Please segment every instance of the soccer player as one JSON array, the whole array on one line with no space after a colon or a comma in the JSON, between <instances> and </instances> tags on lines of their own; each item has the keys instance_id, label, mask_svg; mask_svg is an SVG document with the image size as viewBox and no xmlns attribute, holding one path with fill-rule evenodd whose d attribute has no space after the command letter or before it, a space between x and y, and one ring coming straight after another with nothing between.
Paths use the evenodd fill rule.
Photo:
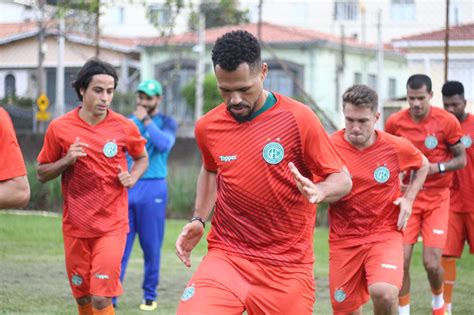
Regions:
<instances>
[{"instance_id":1,"label":"soccer player","mask_svg":"<svg viewBox=\"0 0 474 315\"><path fill-rule=\"evenodd\" d=\"M26 174L26 169L22 154L16 138L15 132L10 118L7 112L2 108L0 108L0 209L25 206L28 202L30 197L30 189Z\"/></svg>"},{"instance_id":2,"label":"soccer player","mask_svg":"<svg viewBox=\"0 0 474 315\"><path fill-rule=\"evenodd\" d=\"M444 280L444 298L448 314L452 314L452 297L453 287L456 277L456 259L460 258L462 254L465 242L468 241L470 248L470 253L474 255L474 147L471 142L474 137L474 116L465 111L466 105L466 100L464 96L464 87L461 82L455 81L447 81L442 88L443 102L445 110L455 115L461 125L463 135L461 140L466 150L466 158L467 162L464 168L454 172L453 184L451 188L449 217L447 239L443 254L442 263L445 271Z\"/></svg>"},{"instance_id":3,"label":"soccer player","mask_svg":"<svg viewBox=\"0 0 474 315\"><path fill-rule=\"evenodd\" d=\"M133 245L137 233L144 253L144 278L143 285L144 295L143 302L139 308L144 311L154 311L157 307L156 299L157 295L156 291L159 280L161 249L163 241L165 226L167 195L167 186L166 182L167 172L167 159L176 139L176 130L177 126L175 120L159 112L162 92L162 85L157 80L145 80L138 85L136 98L137 106L131 118L140 131L141 135L147 140L146 148L149 158L149 167L134 187L129 190L129 219L130 231L127 236L127 240L124 255L122 259L121 279L122 283Z\"/></svg>"},{"instance_id":4,"label":"soccer player","mask_svg":"<svg viewBox=\"0 0 474 315\"><path fill-rule=\"evenodd\" d=\"M63 220L63 234L67 275L73 295L76 299L80 315L100 314L105 315L113 314L112 297L120 295L122 291L120 280L120 264L126 241L126 235L129 230L127 208L127 188L133 187L148 165L148 159L145 147L145 139L141 137L138 129L133 122L109 109L117 82L117 75L112 65L94 58L87 61L78 73L73 86L82 104L75 109L52 121L46 132L43 147L38 157L39 164L37 174L39 181L45 182L61 175L64 199ZM130 172L127 171L126 152L134 159Z\"/></svg>"},{"instance_id":5,"label":"soccer player","mask_svg":"<svg viewBox=\"0 0 474 315\"><path fill-rule=\"evenodd\" d=\"M462 133L460 125L454 116L439 108L433 106L429 103L433 95L431 80L428 76L421 74L411 75L407 82L407 96L409 108L394 114L387 120L385 131L410 140L428 159L430 163L428 177L413 206L413 212L404 234L404 278L399 300L401 315L409 314L410 310L409 302L410 278L409 270L413 248L421 232L423 243L423 261L428 277L432 292L432 304L433 314L444 314L445 307L443 296L443 269L441 265L441 256L446 240L449 205L449 189L452 179L452 172L465 166L465 151L461 141ZM409 174L405 177L409 179Z\"/></svg>"},{"instance_id":6,"label":"soccer player","mask_svg":"<svg viewBox=\"0 0 474 315\"><path fill-rule=\"evenodd\" d=\"M190 254L203 235L205 223L213 208L212 226L207 238L209 251L186 287L178 307L177 314L237 314L246 311L250 314L311 314L314 302L313 251L313 234L316 210L314 203L336 201L351 190L351 181L341 157L334 147L315 114L306 106L285 96L262 89L269 67L261 61L261 49L258 41L250 32L234 31L225 34L217 40L212 51L213 64L219 91L225 101L198 121L195 132L197 142L202 154L203 164L198 179L194 217L184 227L176 243L177 254L186 266L191 266ZM303 180L302 176L312 179L317 176L322 179L317 184Z\"/></svg>"},{"instance_id":7,"label":"soccer player","mask_svg":"<svg viewBox=\"0 0 474 315\"><path fill-rule=\"evenodd\" d=\"M329 238L330 251L329 262L330 295L334 314L361 314L362 305L372 298L374 307L374 314L398 314L398 294L403 278L403 249L402 234L412 210L413 203L428 174L429 162L408 140L373 129L380 115L377 111L378 97L375 91L364 85L354 85L345 91L342 97L346 128L332 135L331 140L346 161L353 183L353 188L350 194L330 205L329 212L330 231ZM414 178L401 196L399 173L413 170Z\"/></svg>"}]
</instances>

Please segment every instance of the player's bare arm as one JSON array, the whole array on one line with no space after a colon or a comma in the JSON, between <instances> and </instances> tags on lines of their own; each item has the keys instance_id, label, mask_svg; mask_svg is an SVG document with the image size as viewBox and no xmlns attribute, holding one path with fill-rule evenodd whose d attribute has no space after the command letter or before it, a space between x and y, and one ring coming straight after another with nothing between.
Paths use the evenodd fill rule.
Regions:
<instances>
[{"instance_id":1,"label":"player's bare arm","mask_svg":"<svg viewBox=\"0 0 474 315\"><path fill-rule=\"evenodd\" d=\"M195 206L193 217L201 218L205 222L213 208L216 200L217 189L216 182L216 173L208 171L203 166L201 168L197 183L197 188ZM176 253L179 258L187 267L191 266L190 256L192 251L201 239L204 232L204 224L198 220L194 220L191 222L186 224L183 229L176 242Z\"/></svg>"},{"instance_id":2,"label":"player's bare arm","mask_svg":"<svg viewBox=\"0 0 474 315\"><path fill-rule=\"evenodd\" d=\"M453 156L451 160L441 163L444 164L445 171L454 171L463 168L466 164L466 155L464 146L460 140L456 144L448 146ZM439 163L431 163L430 166L429 175L440 173L441 171Z\"/></svg>"},{"instance_id":3,"label":"player's bare arm","mask_svg":"<svg viewBox=\"0 0 474 315\"><path fill-rule=\"evenodd\" d=\"M418 169L413 171L410 183L409 183L404 191L403 195L395 200L394 203L400 207L400 212L397 223L397 228L402 231L405 230L408 220L412 212L413 203L419 191L422 187L428 174L429 170L429 162L425 156L422 156L423 160L422 166Z\"/></svg>"},{"instance_id":4,"label":"player's bare arm","mask_svg":"<svg viewBox=\"0 0 474 315\"><path fill-rule=\"evenodd\" d=\"M340 199L349 193L352 188L352 182L347 168L345 166L340 172L331 174L324 180L315 184L309 179L303 176L291 161L288 165L293 175L298 188L300 191L310 202L315 204L323 202L331 203Z\"/></svg>"},{"instance_id":5,"label":"player's bare arm","mask_svg":"<svg viewBox=\"0 0 474 315\"><path fill-rule=\"evenodd\" d=\"M140 155L134 158L132 167L130 171L126 170L123 170L121 166L118 166L118 178L121 183L124 187L129 188L133 187L138 180L145 172L148 166L148 155L145 149Z\"/></svg>"},{"instance_id":6,"label":"player's bare arm","mask_svg":"<svg viewBox=\"0 0 474 315\"><path fill-rule=\"evenodd\" d=\"M39 181L43 183L53 179L60 175L64 171L70 166L74 164L77 160L79 158L87 156L86 150L89 146L88 144L81 141L79 137L77 137L74 143L70 146L66 156L54 162L48 163L39 164L37 170L37 177Z\"/></svg>"},{"instance_id":7,"label":"player's bare arm","mask_svg":"<svg viewBox=\"0 0 474 315\"><path fill-rule=\"evenodd\" d=\"M30 198L30 189L28 181L26 176L20 176L2 181L0 181L0 209L20 207L26 206Z\"/></svg>"}]
</instances>

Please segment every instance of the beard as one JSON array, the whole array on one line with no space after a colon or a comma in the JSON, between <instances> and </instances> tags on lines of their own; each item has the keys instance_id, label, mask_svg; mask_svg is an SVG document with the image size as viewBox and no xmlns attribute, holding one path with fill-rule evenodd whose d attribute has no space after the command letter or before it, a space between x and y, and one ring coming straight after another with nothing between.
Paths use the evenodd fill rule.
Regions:
<instances>
[{"instance_id":1,"label":"beard","mask_svg":"<svg viewBox=\"0 0 474 315\"><path fill-rule=\"evenodd\" d=\"M254 111L253 110L250 106L243 103L239 103L239 104L230 105L226 106L227 110L235 120L239 123L241 123L246 122L251 120L252 115ZM249 110L248 114L247 114L244 116L242 116L234 114L231 110L232 107L241 107L239 106L248 108Z\"/></svg>"}]
</instances>

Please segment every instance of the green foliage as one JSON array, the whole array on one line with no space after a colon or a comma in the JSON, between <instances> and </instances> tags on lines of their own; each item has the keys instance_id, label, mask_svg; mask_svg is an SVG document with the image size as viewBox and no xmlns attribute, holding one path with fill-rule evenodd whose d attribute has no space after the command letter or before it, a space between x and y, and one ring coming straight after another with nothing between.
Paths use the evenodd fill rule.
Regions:
<instances>
[{"instance_id":1,"label":"green foliage","mask_svg":"<svg viewBox=\"0 0 474 315\"><path fill-rule=\"evenodd\" d=\"M113 100L112 105L112 109L117 112L123 115L128 117L129 116L135 111L136 105L136 96L134 92L122 93L118 92L114 92Z\"/></svg>"},{"instance_id":2,"label":"green foliage","mask_svg":"<svg viewBox=\"0 0 474 315\"><path fill-rule=\"evenodd\" d=\"M166 216L173 218L188 218L192 215L196 193L196 183L199 170L198 167L194 167L190 166L186 167L178 166L169 167L168 186L168 194L169 198L167 211L168 215Z\"/></svg>"},{"instance_id":3,"label":"green foliage","mask_svg":"<svg viewBox=\"0 0 474 315\"><path fill-rule=\"evenodd\" d=\"M24 108L31 109L33 105L34 102L32 98L23 97L9 96L5 96L4 98L0 99L0 105L5 105L10 104L18 106Z\"/></svg>"},{"instance_id":4,"label":"green foliage","mask_svg":"<svg viewBox=\"0 0 474 315\"><path fill-rule=\"evenodd\" d=\"M27 204L27 209L38 210L44 210L58 212L62 212L62 200L63 202L61 187L61 181L60 176L44 184L39 182L36 176L36 164L27 164L27 175L30 186L31 194L30 201L28 205Z\"/></svg>"},{"instance_id":5,"label":"green foliage","mask_svg":"<svg viewBox=\"0 0 474 315\"><path fill-rule=\"evenodd\" d=\"M249 10L240 10L238 7L238 1L234 0L203 0L200 6L200 10L205 16L205 29L222 26L243 24L249 22ZM194 31L197 30L198 20L198 11L193 9L188 22L189 29Z\"/></svg>"},{"instance_id":6,"label":"green foliage","mask_svg":"<svg viewBox=\"0 0 474 315\"><path fill-rule=\"evenodd\" d=\"M217 82L214 74L210 73L205 76L204 81L204 98L203 113L206 113L221 103L223 100L217 88ZM196 91L196 80L194 79L184 86L181 91L181 95L185 100L188 106L193 110L194 110L195 103L196 99L195 95Z\"/></svg>"}]
</instances>

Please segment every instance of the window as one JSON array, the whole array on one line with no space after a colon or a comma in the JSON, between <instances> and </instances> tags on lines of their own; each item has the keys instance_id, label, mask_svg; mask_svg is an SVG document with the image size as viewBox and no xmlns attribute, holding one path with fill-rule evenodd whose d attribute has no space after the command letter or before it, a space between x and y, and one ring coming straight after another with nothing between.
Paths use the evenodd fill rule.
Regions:
<instances>
[{"instance_id":1,"label":"window","mask_svg":"<svg viewBox=\"0 0 474 315\"><path fill-rule=\"evenodd\" d=\"M5 78L5 96L11 97L15 97L16 95L16 80L14 75L10 74L7 74Z\"/></svg>"},{"instance_id":2,"label":"window","mask_svg":"<svg viewBox=\"0 0 474 315\"><path fill-rule=\"evenodd\" d=\"M272 70L268 72L267 78L264 82L264 89L271 91L276 91L281 94L290 97L294 96L294 82L290 77L284 70L272 68Z\"/></svg>"},{"instance_id":3,"label":"window","mask_svg":"<svg viewBox=\"0 0 474 315\"><path fill-rule=\"evenodd\" d=\"M153 4L149 6L148 11L148 16L150 23L151 23L158 26L166 26L171 24L172 18L172 14L170 6L168 5Z\"/></svg>"},{"instance_id":4,"label":"window","mask_svg":"<svg viewBox=\"0 0 474 315\"><path fill-rule=\"evenodd\" d=\"M391 0L391 16L392 20L397 21L414 21L416 18L416 10L415 1L413 0Z\"/></svg>"},{"instance_id":5,"label":"window","mask_svg":"<svg viewBox=\"0 0 474 315\"><path fill-rule=\"evenodd\" d=\"M335 4L334 9L334 20L339 20L337 21L346 20L357 20L358 18L359 9L359 5L357 0L348 0L344 1L336 0L334 4Z\"/></svg>"},{"instance_id":6,"label":"window","mask_svg":"<svg viewBox=\"0 0 474 315\"><path fill-rule=\"evenodd\" d=\"M396 79L394 78L389 78L388 85L388 97L392 99L396 98L396 92L397 94L396 85Z\"/></svg>"},{"instance_id":7,"label":"window","mask_svg":"<svg viewBox=\"0 0 474 315\"><path fill-rule=\"evenodd\" d=\"M117 9L116 7L117 13L117 24L124 24L125 22L125 12L124 7L118 7Z\"/></svg>"},{"instance_id":8,"label":"window","mask_svg":"<svg viewBox=\"0 0 474 315\"><path fill-rule=\"evenodd\" d=\"M354 75L354 84L362 84L362 74L359 72L355 72Z\"/></svg>"},{"instance_id":9,"label":"window","mask_svg":"<svg viewBox=\"0 0 474 315\"><path fill-rule=\"evenodd\" d=\"M185 65L181 67L168 68L161 73L160 80L163 86L163 107L162 107L164 114L172 116L179 121L193 121L193 108L188 105L181 94L183 87L195 78L195 68L191 66Z\"/></svg>"},{"instance_id":10,"label":"window","mask_svg":"<svg viewBox=\"0 0 474 315\"><path fill-rule=\"evenodd\" d=\"M369 74L368 76L368 80L367 85L371 88L376 90L377 88L377 75L373 74Z\"/></svg>"}]
</instances>

